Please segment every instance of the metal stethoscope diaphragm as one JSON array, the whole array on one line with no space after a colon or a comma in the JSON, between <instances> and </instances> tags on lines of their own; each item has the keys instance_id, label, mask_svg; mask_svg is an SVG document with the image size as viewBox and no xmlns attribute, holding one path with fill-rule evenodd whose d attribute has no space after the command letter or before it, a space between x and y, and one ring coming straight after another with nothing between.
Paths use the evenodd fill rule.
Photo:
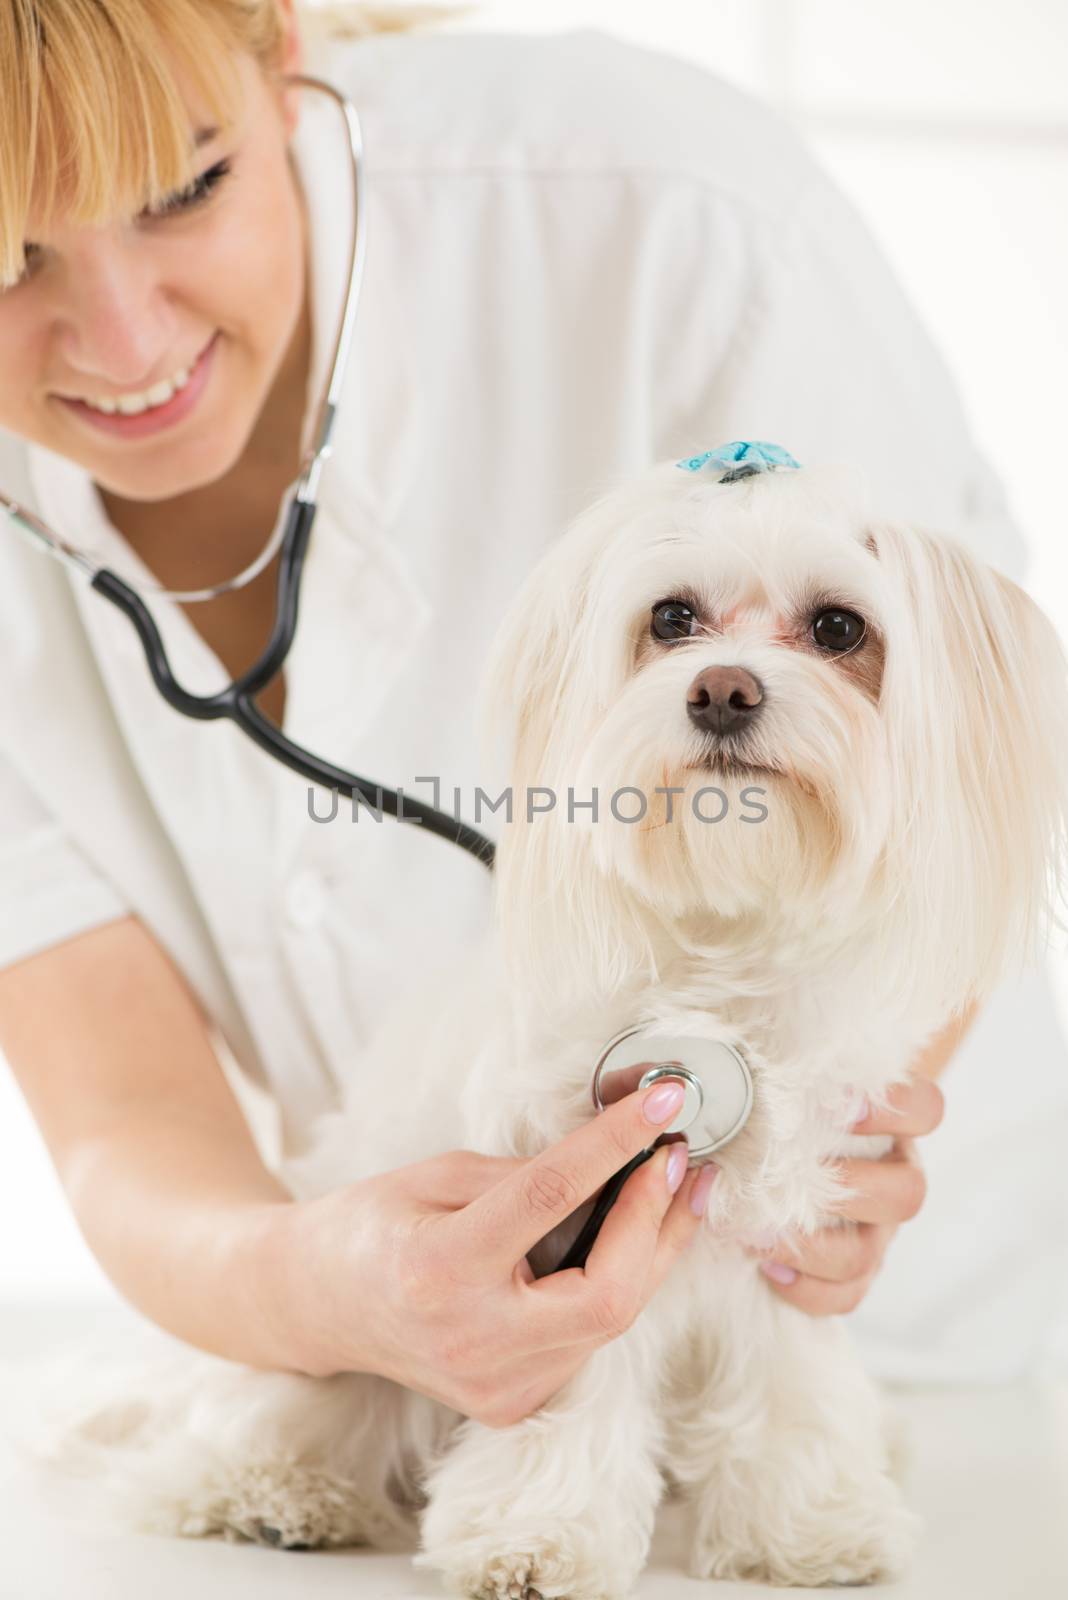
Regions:
<instances>
[{"instance_id":1,"label":"metal stethoscope diaphragm","mask_svg":"<svg viewBox=\"0 0 1068 1600\"><path fill-rule=\"evenodd\" d=\"M739 1134L751 1112L753 1101L752 1077L742 1054L726 1043L697 1036L674 1036L655 1033L644 1027L630 1027L617 1034L605 1046L594 1068L591 1092L596 1113L639 1089L649 1087L662 1079L681 1080L686 1092L682 1107L660 1136L686 1132L690 1160L700 1164ZM655 1143L622 1168L601 1190L590 1215L569 1251L554 1271L584 1265L607 1212L630 1174L655 1154Z\"/></svg>"},{"instance_id":2,"label":"metal stethoscope diaphragm","mask_svg":"<svg viewBox=\"0 0 1068 1600\"><path fill-rule=\"evenodd\" d=\"M687 1099L664 1133L686 1132L691 1160L701 1162L734 1138L750 1115L753 1093L751 1074L739 1051L722 1042L693 1036L681 1037L655 1034L636 1026L619 1032L605 1047L594 1069L591 1097L598 1112L637 1089L648 1087L661 1078L679 1079L685 1086Z\"/></svg>"}]
</instances>

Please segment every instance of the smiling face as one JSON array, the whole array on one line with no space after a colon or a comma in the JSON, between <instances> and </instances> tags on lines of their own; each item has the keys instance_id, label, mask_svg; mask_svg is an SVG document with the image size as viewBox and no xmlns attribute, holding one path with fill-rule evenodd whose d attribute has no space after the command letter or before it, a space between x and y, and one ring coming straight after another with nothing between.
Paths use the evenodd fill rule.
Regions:
<instances>
[{"instance_id":1,"label":"smiling face","mask_svg":"<svg viewBox=\"0 0 1068 1600\"><path fill-rule=\"evenodd\" d=\"M70 458L86 469L100 486L129 499L157 500L188 491L221 477L239 459L294 336L304 294L304 227L298 187L286 154L294 117L289 103L250 55L234 56L241 97L231 118L220 119L188 95L188 149L196 151L192 181L148 210L91 226L30 213L26 223L27 263L23 278L0 292L0 427Z\"/></svg>"}]
</instances>

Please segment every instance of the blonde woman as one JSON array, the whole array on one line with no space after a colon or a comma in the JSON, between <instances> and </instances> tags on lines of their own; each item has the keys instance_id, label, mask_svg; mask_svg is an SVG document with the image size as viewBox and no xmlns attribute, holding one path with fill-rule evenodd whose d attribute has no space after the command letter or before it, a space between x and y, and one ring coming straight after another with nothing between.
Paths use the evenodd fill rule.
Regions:
<instances>
[{"instance_id":1,"label":"blonde woman","mask_svg":"<svg viewBox=\"0 0 1068 1600\"><path fill-rule=\"evenodd\" d=\"M648 461L747 433L782 440L801 458L838 455L866 468L886 505L958 532L1011 571L1020 552L943 371L853 214L776 121L702 72L587 33L540 40L381 30L391 17L352 8L347 34L305 40L293 0L0 0L0 488L123 572L178 588L209 585L244 568L267 542L293 479L336 308L345 239L338 146L285 75L304 67L335 81L362 111L368 155L369 256L361 320L310 556L296 649L260 702L293 736L330 759L392 783L476 786L471 695L498 614L545 544L596 490ZM305 786L224 725L184 721L157 697L128 621L0 526L0 1042L35 1115L86 1241L122 1295L180 1339L244 1364L310 1374L375 1371L496 1426L524 1417L555 1393L596 1346L559 1337L519 1249L513 1274L432 1318L412 1292L412 1263L462 1276L479 1257L472 1202L502 1230L562 1172L545 1229L652 1139L637 1095L530 1162L458 1150L300 1204L293 1200L252 1138L221 1063L223 1053L277 1105L287 1155L353 1072L375 1027L418 999L421 974L486 926L490 881L480 866L415 828L313 819ZM854 1164L854 1224L767 1268L769 1288L817 1315L852 1309L874 1278L891 1235L924 1198L912 1140L939 1122L942 1096L931 1080L956 1045L949 1035L929 1053L895 1115L858 1124L900 1136L894 1161ZM643 1304L693 1236L703 1198L691 1176L674 1197L650 1162L637 1171L590 1258L582 1290L593 1327L604 1282L644 1284ZM267 639L277 578L274 561L257 580L208 605L155 604L178 675L194 689L239 674ZM360 1094L375 1096L374 1063L361 1065Z\"/></svg>"}]
</instances>

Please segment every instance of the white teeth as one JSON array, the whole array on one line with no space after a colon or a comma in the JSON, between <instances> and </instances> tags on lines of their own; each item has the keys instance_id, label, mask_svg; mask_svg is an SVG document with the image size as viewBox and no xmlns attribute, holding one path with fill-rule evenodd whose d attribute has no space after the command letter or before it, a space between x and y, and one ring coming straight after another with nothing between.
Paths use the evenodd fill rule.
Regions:
<instances>
[{"instance_id":1,"label":"white teeth","mask_svg":"<svg viewBox=\"0 0 1068 1600\"><path fill-rule=\"evenodd\" d=\"M181 368L170 379L161 381L145 391L122 396L117 399L107 398L93 399L85 398L83 402L93 409L109 414L135 415L166 403L187 384L190 375L189 369Z\"/></svg>"}]
</instances>

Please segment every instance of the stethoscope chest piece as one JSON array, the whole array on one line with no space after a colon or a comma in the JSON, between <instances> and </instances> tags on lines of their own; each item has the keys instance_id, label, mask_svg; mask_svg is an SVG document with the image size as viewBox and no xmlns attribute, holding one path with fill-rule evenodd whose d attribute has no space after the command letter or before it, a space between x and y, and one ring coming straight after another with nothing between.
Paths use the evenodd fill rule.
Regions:
<instances>
[{"instance_id":1,"label":"stethoscope chest piece","mask_svg":"<svg viewBox=\"0 0 1068 1600\"><path fill-rule=\"evenodd\" d=\"M752 1109L753 1093L751 1074L741 1054L725 1043L693 1036L681 1037L650 1033L642 1027L626 1029L609 1041L595 1066L592 1087L593 1101L598 1112L637 1089L650 1086L662 1077L680 1079L686 1087L686 1099L675 1119L662 1131L666 1133L686 1132L691 1160L701 1161L730 1141L742 1129Z\"/></svg>"}]
</instances>

